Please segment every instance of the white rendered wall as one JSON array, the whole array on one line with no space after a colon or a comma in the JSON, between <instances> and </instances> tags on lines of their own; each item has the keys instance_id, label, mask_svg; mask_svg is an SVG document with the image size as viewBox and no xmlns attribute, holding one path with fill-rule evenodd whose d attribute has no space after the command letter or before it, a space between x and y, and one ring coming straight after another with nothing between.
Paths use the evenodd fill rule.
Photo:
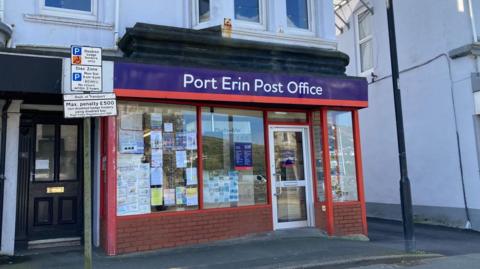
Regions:
<instances>
[{"instance_id":1,"label":"white rendered wall","mask_svg":"<svg viewBox=\"0 0 480 269\"><path fill-rule=\"evenodd\" d=\"M480 181L474 117L474 107L470 76L475 70L474 59L467 57L451 60L451 76L449 69L449 59L446 55L450 50L472 43L472 35L467 0L434 1L395 0L394 5L399 63L402 97L408 166L414 206L421 206L458 209L462 215L464 206L457 141L456 125L458 129L460 149L468 207L474 210L480 209L480 196L476 195L480 189ZM389 53L389 47L385 0L369 0L374 8L373 24L374 46L374 72L380 80L369 85L369 108L360 111L360 117L366 199L368 203L399 204L399 170ZM350 30L346 26L343 34L338 35L338 49L350 55L352 61L346 71L350 75L358 75L355 20L353 15L362 5L357 1L352 1L351 5L343 8L343 13L350 22ZM473 224L476 229L480 228L480 218ZM371 83L371 75L366 76ZM337 24L342 24L337 18ZM464 9L459 8L464 4Z\"/></svg>"},{"instance_id":2,"label":"white rendered wall","mask_svg":"<svg viewBox=\"0 0 480 269\"><path fill-rule=\"evenodd\" d=\"M97 14L96 19L85 20L66 13L60 16L45 15L42 11L40 2L44 0L5 0L5 23L14 26L12 46L35 46L68 47L73 44L99 46L105 49L114 48L115 44L114 38L115 26L115 0L97 0ZM333 4L331 0L311 0L314 13L312 17L312 24L314 29L311 36L312 40L302 39L303 35L288 32L286 28L286 14L284 0L263 0L266 8L266 21L264 30L258 30L234 20L234 0L211 0L211 21L200 28L222 25L224 17L233 19L234 29L251 30L257 31L256 36L268 35L270 42L287 43L292 40L298 39L302 41L298 44L307 46L318 43L323 39L329 47L335 48L335 37L333 9ZM190 28L196 26L192 14L193 0L120 0L118 31L121 38L128 27L132 27L138 22L169 26ZM243 37L239 34L238 39Z\"/></svg>"}]
</instances>

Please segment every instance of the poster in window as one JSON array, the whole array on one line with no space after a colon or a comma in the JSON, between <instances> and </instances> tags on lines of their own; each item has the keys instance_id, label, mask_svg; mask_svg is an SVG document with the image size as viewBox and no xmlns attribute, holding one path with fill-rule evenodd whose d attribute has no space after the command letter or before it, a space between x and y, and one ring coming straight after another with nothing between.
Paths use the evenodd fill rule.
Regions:
<instances>
[{"instance_id":1,"label":"poster in window","mask_svg":"<svg viewBox=\"0 0 480 269\"><path fill-rule=\"evenodd\" d=\"M167 206L175 205L175 198L176 192L175 194L175 189L164 189L164 204Z\"/></svg>"},{"instance_id":2,"label":"poster in window","mask_svg":"<svg viewBox=\"0 0 480 269\"><path fill-rule=\"evenodd\" d=\"M186 191L186 205L189 206L194 206L198 205L198 195L197 188L187 188Z\"/></svg>"},{"instance_id":3,"label":"poster in window","mask_svg":"<svg viewBox=\"0 0 480 269\"><path fill-rule=\"evenodd\" d=\"M236 173L230 173L229 179L230 177L229 188L229 202L238 202L239 198L238 183L238 174Z\"/></svg>"},{"instance_id":4,"label":"poster in window","mask_svg":"<svg viewBox=\"0 0 480 269\"><path fill-rule=\"evenodd\" d=\"M162 167L163 165L163 150L159 149L152 149L151 154L151 161L150 163L152 168L155 167Z\"/></svg>"},{"instance_id":5,"label":"poster in window","mask_svg":"<svg viewBox=\"0 0 480 269\"><path fill-rule=\"evenodd\" d=\"M124 130L120 130L119 133L119 151L120 153L129 154L143 154L144 152L144 144L143 131Z\"/></svg>"},{"instance_id":6,"label":"poster in window","mask_svg":"<svg viewBox=\"0 0 480 269\"><path fill-rule=\"evenodd\" d=\"M148 164L140 164L119 162L119 166L117 169L117 215L121 216L150 213L150 168Z\"/></svg>"},{"instance_id":7,"label":"poster in window","mask_svg":"<svg viewBox=\"0 0 480 269\"><path fill-rule=\"evenodd\" d=\"M151 170L151 178L150 185L154 186L157 185L163 185L163 168L161 167L152 167Z\"/></svg>"},{"instance_id":8,"label":"poster in window","mask_svg":"<svg viewBox=\"0 0 480 269\"><path fill-rule=\"evenodd\" d=\"M195 167L189 167L185 169L186 173L186 179L187 185L197 185L198 180L197 179L197 168Z\"/></svg>"},{"instance_id":9,"label":"poster in window","mask_svg":"<svg viewBox=\"0 0 480 269\"><path fill-rule=\"evenodd\" d=\"M163 143L162 140L162 132L160 131L151 131L150 134L150 145L152 149L158 149L162 148Z\"/></svg>"},{"instance_id":10,"label":"poster in window","mask_svg":"<svg viewBox=\"0 0 480 269\"><path fill-rule=\"evenodd\" d=\"M141 113L131 113L133 114L122 115L120 118L120 129L122 130L135 131L143 131L143 114Z\"/></svg>"},{"instance_id":11,"label":"poster in window","mask_svg":"<svg viewBox=\"0 0 480 269\"><path fill-rule=\"evenodd\" d=\"M178 151L177 150L175 154L176 160L176 168L186 168L187 160L187 156L186 151L182 150Z\"/></svg>"},{"instance_id":12,"label":"poster in window","mask_svg":"<svg viewBox=\"0 0 480 269\"><path fill-rule=\"evenodd\" d=\"M165 122L164 125L164 132L173 132L173 123L169 122Z\"/></svg>"},{"instance_id":13,"label":"poster in window","mask_svg":"<svg viewBox=\"0 0 480 269\"><path fill-rule=\"evenodd\" d=\"M175 146L176 150L184 150L186 149L187 141L186 133L182 132L178 132L180 133L176 133L175 140Z\"/></svg>"},{"instance_id":14,"label":"poster in window","mask_svg":"<svg viewBox=\"0 0 480 269\"><path fill-rule=\"evenodd\" d=\"M151 188L151 205L154 206L158 206L163 205L163 188L159 187L161 188Z\"/></svg>"},{"instance_id":15,"label":"poster in window","mask_svg":"<svg viewBox=\"0 0 480 269\"><path fill-rule=\"evenodd\" d=\"M234 159L235 169L238 170L242 170L251 169L253 165L253 159L252 161L253 154L253 150L252 143L243 143L236 142L234 145Z\"/></svg>"},{"instance_id":16,"label":"poster in window","mask_svg":"<svg viewBox=\"0 0 480 269\"><path fill-rule=\"evenodd\" d=\"M186 198L185 191L185 187L181 186L180 187L176 187L175 191L176 203L178 205L182 205L186 204Z\"/></svg>"},{"instance_id":17,"label":"poster in window","mask_svg":"<svg viewBox=\"0 0 480 269\"><path fill-rule=\"evenodd\" d=\"M175 145L175 135L172 133L164 133L163 136L163 146L165 150L173 150L173 149Z\"/></svg>"},{"instance_id":18,"label":"poster in window","mask_svg":"<svg viewBox=\"0 0 480 269\"><path fill-rule=\"evenodd\" d=\"M196 150L197 148L197 136L195 132L187 132L186 139L186 149L189 150Z\"/></svg>"},{"instance_id":19,"label":"poster in window","mask_svg":"<svg viewBox=\"0 0 480 269\"><path fill-rule=\"evenodd\" d=\"M162 118L162 113L151 113L150 116L150 126L152 130L161 130L162 128L162 123L163 125Z\"/></svg>"}]
</instances>

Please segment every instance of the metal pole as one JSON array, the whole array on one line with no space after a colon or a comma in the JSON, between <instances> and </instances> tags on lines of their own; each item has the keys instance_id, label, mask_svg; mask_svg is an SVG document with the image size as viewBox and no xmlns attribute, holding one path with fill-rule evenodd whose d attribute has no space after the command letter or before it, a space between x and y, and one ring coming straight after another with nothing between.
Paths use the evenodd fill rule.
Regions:
<instances>
[{"instance_id":1,"label":"metal pole","mask_svg":"<svg viewBox=\"0 0 480 269\"><path fill-rule=\"evenodd\" d=\"M404 131L401 98L401 93L399 87L399 73L397 53L393 5L392 0L387 0L387 14L390 50L391 65L392 73L393 91L395 110L398 145L400 169L400 173L401 177L400 182L400 195L402 212L403 228L404 235L405 251L409 252L413 252L416 250L414 233L414 227L410 182L408 177L406 153Z\"/></svg>"},{"instance_id":2,"label":"metal pole","mask_svg":"<svg viewBox=\"0 0 480 269\"><path fill-rule=\"evenodd\" d=\"M91 123L90 118L85 118L84 121L83 139L84 169L84 269L92 269L92 232L91 217L92 219L91 210L91 196L92 198L91 189L91 161L90 154L91 146L90 148L91 138Z\"/></svg>"}]
</instances>

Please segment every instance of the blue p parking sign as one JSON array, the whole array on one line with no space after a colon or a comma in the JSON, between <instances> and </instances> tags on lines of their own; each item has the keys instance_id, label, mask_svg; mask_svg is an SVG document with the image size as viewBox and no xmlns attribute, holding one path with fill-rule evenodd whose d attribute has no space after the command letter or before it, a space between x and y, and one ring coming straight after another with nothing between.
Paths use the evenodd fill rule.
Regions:
<instances>
[{"instance_id":1,"label":"blue p parking sign","mask_svg":"<svg viewBox=\"0 0 480 269\"><path fill-rule=\"evenodd\" d=\"M81 81L82 79L82 74L80 73L73 73L72 76L72 80L75 81Z\"/></svg>"},{"instance_id":2,"label":"blue p parking sign","mask_svg":"<svg viewBox=\"0 0 480 269\"><path fill-rule=\"evenodd\" d=\"M72 47L72 55L81 56L82 54L82 48L80 47Z\"/></svg>"}]
</instances>

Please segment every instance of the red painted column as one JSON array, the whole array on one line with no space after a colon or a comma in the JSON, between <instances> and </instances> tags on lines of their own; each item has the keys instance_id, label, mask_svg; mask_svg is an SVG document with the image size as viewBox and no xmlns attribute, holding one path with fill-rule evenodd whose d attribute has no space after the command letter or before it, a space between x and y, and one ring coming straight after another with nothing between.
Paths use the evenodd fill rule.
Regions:
<instances>
[{"instance_id":1,"label":"red painted column","mask_svg":"<svg viewBox=\"0 0 480 269\"><path fill-rule=\"evenodd\" d=\"M107 199L106 213L107 231L106 239L107 243L106 248L107 255L117 255L117 250L116 242L117 236L117 222L116 211L117 197L116 193L117 189L117 142L116 121L116 117L108 117L107 120L107 167L106 200Z\"/></svg>"},{"instance_id":2,"label":"red painted column","mask_svg":"<svg viewBox=\"0 0 480 269\"><path fill-rule=\"evenodd\" d=\"M197 167L198 187L199 209L204 209L203 188L203 148L202 125L202 109L201 105L196 107L197 121L197 156Z\"/></svg>"},{"instance_id":3,"label":"red painted column","mask_svg":"<svg viewBox=\"0 0 480 269\"><path fill-rule=\"evenodd\" d=\"M333 235L335 231L334 222L333 202L332 191L331 178L330 157L329 150L327 114L327 110L322 109L321 113L322 135L322 142L324 166L325 182L325 193L327 212L327 232L329 235Z\"/></svg>"},{"instance_id":4,"label":"red painted column","mask_svg":"<svg viewBox=\"0 0 480 269\"><path fill-rule=\"evenodd\" d=\"M272 180L276 180L271 178L270 156L269 134L268 115L268 111L263 111L264 136L265 150L265 154L266 172L267 174L265 175L267 179L267 200L269 205L272 205ZM273 221L272 223L272 230L273 228Z\"/></svg>"},{"instance_id":5,"label":"red painted column","mask_svg":"<svg viewBox=\"0 0 480 269\"><path fill-rule=\"evenodd\" d=\"M308 117L309 132L310 142L311 161L312 175L313 198L314 197L313 205L319 201L318 196L317 187L318 189L317 182L316 161L315 147L315 143L313 131L313 112L309 111L307 115Z\"/></svg>"},{"instance_id":6,"label":"red painted column","mask_svg":"<svg viewBox=\"0 0 480 269\"><path fill-rule=\"evenodd\" d=\"M361 204L362 218L362 225L364 234L368 236L368 232L366 216L366 205L364 191L363 171L361 153L360 133L359 126L359 121L358 110L353 110L353 125L354 139L355 157L356 169L357 185L359 200Z\"/></svg>"}]
</instances>

